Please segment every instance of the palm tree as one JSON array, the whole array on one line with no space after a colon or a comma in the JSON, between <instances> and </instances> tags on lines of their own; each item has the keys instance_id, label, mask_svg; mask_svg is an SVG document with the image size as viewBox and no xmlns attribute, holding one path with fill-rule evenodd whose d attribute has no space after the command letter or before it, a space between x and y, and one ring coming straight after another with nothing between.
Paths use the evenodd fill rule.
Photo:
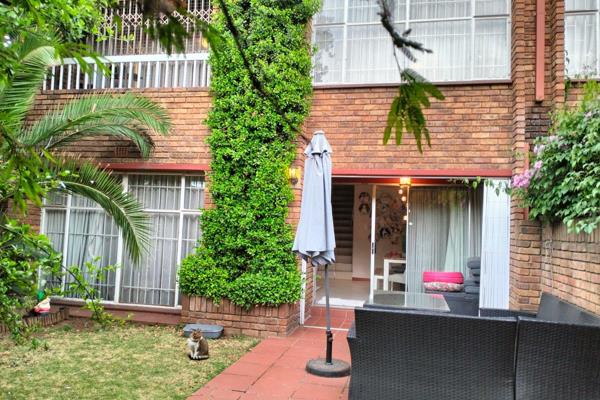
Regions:
<instances>
[{"instance_id":1,"label":"palm tree","mask_svg":"<svg viewBox=\"0 0 600 400\"><path fill-rule=\"evenodd\" d=\"M138 261L149 243L150 224L139 203L129 193L123 193L121 185L111 174L92 163L71 159L58 152L65 146L83 138L97 136L114 136L131 140L137 147L143 157L148 157L154 147L150 134L167 134L170 128L170 119L162 107L143 96L104 94L80 97L61 107L57 107L37 121L31 123L27 118L35 104L36 97L46 76L49 67L57 62L57 53L60 43L50 43L29 36L16 43L19 62L7 84L0 88L0 212L6 210L9 200L25 211L27 200L41 205L41 198L52 190L81 195L98 203L114 220L121 230L129 254L134 261Z\"/></svg>"}]
</instances>

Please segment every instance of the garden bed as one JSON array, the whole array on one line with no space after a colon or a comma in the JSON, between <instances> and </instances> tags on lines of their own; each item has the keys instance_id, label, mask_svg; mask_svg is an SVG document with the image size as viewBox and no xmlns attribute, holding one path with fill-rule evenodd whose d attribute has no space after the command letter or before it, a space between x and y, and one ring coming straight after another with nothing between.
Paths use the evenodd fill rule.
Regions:
<instances>
[{"instance_id":1,"label":"garden bed","mask_svg":"<svg viewBox=\"0 0 600 400\"><path fill-rule=\"evenodd\" d=\"M286 336L299 326L299 308L297 304L284 304L276 307L268 306L255 306L248 309L235 305L229 299L222 299L219 304L215 304L212 300L198 296L184 296L182 300L182 322L189 323L203 323L220 325L224 327L225 336L242 334L255 337Z\"/></svg>"},{"instance_id":2,"label":"garden bed","mask_svg":"<svg viewBox=\"0 0 600 400\"><path fill-rule=\"evenodd\" d=\"M39 315L35 315L24 317L23 321L26 326L30 326L47 327L54 325L69 318L69 312L68 308L62 308L54 310L47 314ZM0 325L0 334L9 332L9 329L4 325Z\"/></svg>"},{"instance_id":3,"label":"garden bed","mask_svg":"<svg viewBox=\"0 0 600 400\"><path fill-rule=\"evenodd\" d=\"M237 360L257 343L256 339L237 337L209 341L210 359L206 361L190 361L186 354L186 343L179 328L130 324L101 330L89 320L76 319L42 330L36 335L43 341L41 346L34 350L29 346L16 346L7 335L0 336L0 388L3 398L18 399L40 398L55 399L76 398L80 399L119 398L185 399L228 366Z\"/></svg>"}]
</instances>

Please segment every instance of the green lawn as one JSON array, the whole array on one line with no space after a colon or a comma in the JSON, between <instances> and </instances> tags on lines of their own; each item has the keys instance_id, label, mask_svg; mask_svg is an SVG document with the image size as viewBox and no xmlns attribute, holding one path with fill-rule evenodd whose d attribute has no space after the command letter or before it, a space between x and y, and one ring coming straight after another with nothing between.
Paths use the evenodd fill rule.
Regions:
<instances>
[{"instance_id":1,"label":"green lawn","mask_svg":"<svg viewBox=\"0 0 600 400\"><path fill-rule=\"evenodd\" d=\"M35 335L47 342L48 348L32 350L30 346L16 346L5 336L0 336L0 399L184 399L206 383L214 376L238 359L258 342L254 338L239 337L209 341L211 358L206 361L189 361L186 352L185 339L180 335L180 331L173 327L148 326L129 324L104 330L91 326L66 324L42 330Z\"/></svg>"}]
</instances>

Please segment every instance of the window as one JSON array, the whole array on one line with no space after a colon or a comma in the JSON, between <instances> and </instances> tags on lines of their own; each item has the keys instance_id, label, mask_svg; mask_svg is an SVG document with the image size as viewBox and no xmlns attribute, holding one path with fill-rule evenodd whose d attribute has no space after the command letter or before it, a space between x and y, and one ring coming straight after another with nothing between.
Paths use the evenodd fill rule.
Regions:
<instances>
[{"instance_id":1,"label":"window","mask_svg":"<svg viewBox=\"0 0 600 400\"><path fill-rule=\"evenodd\" d=\"M572 77L577 76L600 76L598 68L599 50L598 45L599 25L599 20L600 16L598 6L598 0L566 0L565 5L565 51L566 63L565 67L567 75Z\"/></svg>"},{"instance_id":2,"label":"window","mask_svg":"<svg viewBox=\"0 0 600 400\"><path fill-rule=\"evenodd\" d=\"M78 265L84 267L86 262L95 260L102 266L111 265L120 266L114 271L107 271L101 282L90 282L98 291L104 300L121 303L169 306L179 304L177 285L177 268L183 258L193 250L200 235L199 214L204 205L204 178L199 176L149 175L130 174L122 176L123 187L142 203L151 220L151 248L138 265L134 265L127 255L118 228L112 219L95 203L76 195L57 195L48 197L43 212L42 230L49 238L56 250L64 253L64 265Z\"/></svg>"},{"instance_id":3,"label":"window","mask_svg":"<svg viewBox=\"0 0 600 400\"><path fill-rule=\"evenodd\" d=\"M433 50L433 54L416 54L418 61L410 64L401 53L397 54L398 62L415 69L432 81L456 81L510 78L509 6L507 0L390 0L395 24L401 30L412 29L411 38L424 44L426 48ZM388 33L381 25L378 13L379 9L376 0L324 0L321 12L315 17L313 30L314 42L318 49L314 61L314 83L319 84L346 83L378 83L399 82L399 76L394 47Z\"/></svg>"}]
</instances>

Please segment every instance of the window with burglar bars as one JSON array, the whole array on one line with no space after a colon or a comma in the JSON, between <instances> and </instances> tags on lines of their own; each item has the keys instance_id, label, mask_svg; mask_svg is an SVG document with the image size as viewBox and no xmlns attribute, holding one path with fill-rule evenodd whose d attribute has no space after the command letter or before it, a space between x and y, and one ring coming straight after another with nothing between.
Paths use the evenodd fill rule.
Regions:
<instances>
[{"instance_id":1,"label":"window with burglar bars","mask_svg":"<svg viewBox=\"0 0 600 400\"><path fill-rule=\"evenodd\" d=\"M193 30L194 18L208 22L211 18L211 0L187 0L186 4L188 15L183 15L177 12L173 13L191 34L184 41L184 51L180 54L168 54L158 41L151 38L146 29L152 22L144 18L137 0L120 0L116 8L104 10L104 21L100 28L99 34L88 38L88 45L103 59L106 70L100 69L92 59L84 59L89 68L83 68L73 59L64 59L62 65L57 65L51 68L43 90L75 90L108 89L202 87L209 87L210 73L208 65L208 43L199 30ZM156 23L163 24L167 23L167 18L163 15Z\"/></svg>"},{"instance_id":2,"label":"window with burglar bars","mask_svg":"<svg viewBox=\"0 0 600 400\"><path fill-rule=\"evenodd\" d=\"M600 23L599 0L565 0L565 66L566 74L571 77L595 77L600 76L600 67L599 63L600 55Z\"/></svg>"},{"instance_id":3,"label":"window with burglar bars","mask_svg":"<svg viewBox=\"0 0 600 400\"><path fill-rule=\"evenodd\" d=\"M313 40L318 49L315 57L314 84L361 83L390 83L399 81L398 62L403 67L411 67L433 82L505 79L510 78L510 7L508 0L389 0L393 21L400 32L411 29L410 39L421 43L434 52L430 54L414 52L418 62L412 63L400 52L395 50L388 32L381 25L377 1L353 0L324 0L322 10L314 19Z\"/></svg>"},{"instance_id":4,"label":"window with burglar bars","mask_svg":"<svg viewBox=\"0 0 600 400\"><path fill-rule=\"evenodd\" d=\"M122 176L123 188L134 196L143 206L151 221L151 246L138 264L134 265L129 258L118 228L112 219L96 204L78 195L52 195L46 201L42 216L42 231L50 240L57 251L62 252L64 266L76 265L83 268L84 275L105 301L123 303L174 307L180 303L177 281L177 269L182 259L193 251L200 236L199 216L204 205L204 178L200 176L154 175L129 174ZM98 281L86 271L86 262L92 262L100 266L113 265L117 269L105 271ZM72 278L67 276L64 282L49 282L55 284L69 285Z\"/></svg>"}]
</instances>

